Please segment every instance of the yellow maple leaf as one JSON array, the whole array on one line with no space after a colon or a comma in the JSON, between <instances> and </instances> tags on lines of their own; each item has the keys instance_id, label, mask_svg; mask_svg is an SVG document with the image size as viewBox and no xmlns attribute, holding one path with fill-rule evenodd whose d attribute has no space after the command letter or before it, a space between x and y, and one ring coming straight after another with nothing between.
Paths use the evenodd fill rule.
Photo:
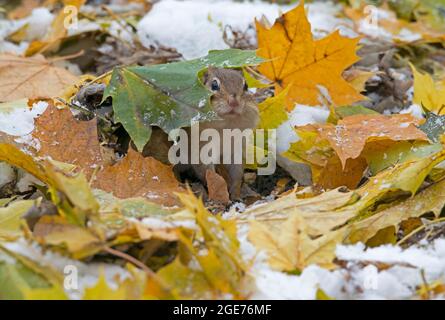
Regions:
<instances>
[{"instance_id":1,"label":"yellow maple leaf","mask_svg":"<svg viewBox=\"0 0 445 320\"><path fill-rule=\"evenodd\" d=\"M83 299L86 300L125 300L127 297L127 291L125 287L121 286L114 290L109 286L106 279L103 271L102 271L97 282L94 286L85 289Z\"/></svg>"},{"instance_id":2,"label":"yellow maple leaf","mask_svg":"<svg viewBox=\"0 0 445 320\"><path fill-rule=\"evenodd\" d=\"M311 27L305 13L303 0L299 6L278 18L270 29L256 21L259 48L257 54L268 60L258 67L260 72L275 83L276 95L287 87L291 87L287 96L287 110L292 110L295 103L310 105L319 105L319 86L324 87L328 90L332 100L337 105L344 105L365 99L362 95L353 88L342 76L344 70L359 60L356 51L359 38L352 39L343 37L337 31L320 40L314 40L311 31Z\"/></svg>"},{"instance_id":3,"label":"yellow maple leaf","mask_svg":"<svg viewBox=\"0 0 445 320\"><path fill-rule=\"evenodd\" d=\"M334 252L336 245L340 243L345 234L345 231L338 232L334 231L313 240L309 237L306 223L301 215L297 214L293 214L280 225L275 225L265 222L251 221L248 235L249 239L258 249L266 252L268 256L268 262L271 267L277 270L291 272L300 271L310 264L316 264L328 268L332 267L332 261L335 256Z\"/></svg>"},{"instance_id":4,"label":"yellow maple leaf","mask_svg":"<svg viewBox=\"0 0 445 320\"><path fill-rule=\"evenodd\" d=\"M288 119L288 115L285 108L285 102L288 90L288 87L279 94L275 96L267 98L266 100L258 104L258 107L260 115L260 123L259 128L266 129L273 129L279 126Z\"/></svg>"},{"instance_id":5,"label":"yellow maple leaf","mask_svg":"<svg viewBox=\"0 0 445 320\"><path fill-rule=\"evenodd\" d=\"M413 100L415 104L422 105L430 111L435 113L441 115L445 114L445 79L439 82L435 82L429 74L423 74L416 70L416 68L411 64L412 71L414 76L414 100Z\"/></svg>"}]
</instances>

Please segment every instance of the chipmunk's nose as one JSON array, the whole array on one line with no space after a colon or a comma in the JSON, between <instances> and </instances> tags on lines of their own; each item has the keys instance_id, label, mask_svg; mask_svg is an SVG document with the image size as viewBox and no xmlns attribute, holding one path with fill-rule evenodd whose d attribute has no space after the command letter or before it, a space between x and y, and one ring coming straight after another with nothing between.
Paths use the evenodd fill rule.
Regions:
<instances>
[{"instance_id":1,"label":"chipmunk's nose","mask_svg":"<svg viewBox=\"0 0 445 320\"><path fill-rule=\"evenodd\" d=\"M237 97L236 99L236 95L230 95L228 99L228 105L232 108L237 108L239 107L239 103Z\"/></svg>"}]
</instances>

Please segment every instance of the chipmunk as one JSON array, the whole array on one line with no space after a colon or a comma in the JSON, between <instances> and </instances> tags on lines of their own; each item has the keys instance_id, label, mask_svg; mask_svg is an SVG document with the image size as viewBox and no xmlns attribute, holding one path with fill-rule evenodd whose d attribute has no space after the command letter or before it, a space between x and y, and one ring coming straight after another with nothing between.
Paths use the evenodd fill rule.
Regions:
<instances>
[{"instance_id":1,"label":"chipmunk","mask_svg":"<svg viewBox=\"0 0 445 320\"><path fill-rule=\"evenodd\" d=\"M221 119L208 122L204 122L200 123L200 131L209 128L218 130L221 138L223 136L222 129L252 129L256 128L259 122L259 114L257 105L253 97L248 91L248 87L244 78L241 72L237 70L210 67L204 77L204 84L213 94L211 101L211 105L213 109ZM242 164L223 164L224 173L228 186L231 200L236 200L240 198L240 191L243 180L244 170ZM215 167L211 165L203 165L193 165L193 169L197 176L201 181L205 181L206 170L215 170ZM224 151L220 150L221 164ZM232 153L239 152L243 152L243 150L232 150Z\"/></svg>"},{"instance_id":2,"label":"chipmunk","mask_svg":"<svg viewBox=\"0 0 445 320\"><path fill-rule=\"evenodd\" d=\"M257 105L252 95L248 92L248 88L245 79L239 70L210 67L203 77L203 83L213 94L211 98L211 106L220 119L199 123L199 127L200 131L211 128L217 130L222 138L223 136L222 129L254 129L258 125L259 119L259 114ZM220 154L222 173L227 183L231 200L236 200L240 198L240 191L243 180L244 170L242 164L222 164L223 151L221 146ZM174 169L176 174L179 175L188 170L192 171L201 182L206 186L206 170L216 171L215 165L211 164L177 164ZM148 146L144 150L144 154L151 154L150 149L157 148L161 145L165 144L165 136L161 137L159 135L160 129L154 131ZM161 161L166 162L166 156L161 159Z\"/></svg>"}]
</instances>

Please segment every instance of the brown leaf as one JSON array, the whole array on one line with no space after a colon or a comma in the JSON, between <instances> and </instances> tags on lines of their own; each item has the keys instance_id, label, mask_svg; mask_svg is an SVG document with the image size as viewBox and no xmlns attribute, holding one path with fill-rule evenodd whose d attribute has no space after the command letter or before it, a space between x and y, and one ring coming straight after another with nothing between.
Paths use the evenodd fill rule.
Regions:
<instances>
[{"instance_id":1,"label":"brown leaf","mask_svg":"<svg viewBox=\"0 0 445 320\"><path fill-rule=\"evenodd\" d=\"M206 170L206 178L208 190L209 199L218 202L225 204L229 203L230 201L229 195L226 182L223 177L219 175L215 172L211 170Z\"/></svg>"},{"instance_id":2,"label":"brown leaf","mask_svg":"<svg viewBox=\"0 0 445 320\"><path fill-rule=\"evenodd\" d=\"M152 201L167 206L176 206L179 202L174 192L184 192L184 189L180 187L179 183L173 174L171 166L165 165L151 157L144 158L141 154L129 148L127 156L114 165L106 167L97 174L94 179L93 187L112 193L118 198L143 197L147 198Z\"/></svg>"},{"instance_id":3,"label":"brown leaf","mask_svg":"<svg viewBox=\"0 0 445 320\"><path fill-rule=\"evenodd\" d=\"M43 157L48 156L55 160L76 165L84 172L88 179L94 176L93 187L112 193L119 198L145 197L156 203L167 206L174 206L180 204L173 192L183 192L170 167L152 158L145 158L140 154L130 149L128 155L116 164L110 166L105 159L98 140L96 120L86 121L76 120L68 109L59 109L50 104L44 114L36 120L35 131L31 134L39 141L40 147L36 155Z\"/></svg>"},{"instance_id":4,"label":"brown leaf","mask_svg":"<svg viewBox=\"0 0 445 320\"><path fill-rule=\"evenodd\" d=\"M38 56L27 58L11 54L0 54L0 102L5 102L28 98L32 99L37 98L48 98L56 96L62 93L65 88L76 83L77 77L72 74L68 71L64 69L56 67L42 56Z\"/></svg>"},{"instance_id":5,"label":"brown leaf","mask_svg":"<svg viewBox=\"0 0 445 320\"><path fill-rule=\"evenodd\" d=\"M40 143L40 148L37 153L38 156L50 156L55 160L76 165L81 168L87 177L90 177L95 168L103 164L97 132L96 120L86 121L79 121L75 119L69 109L57 109L51 102L46 110L35 122L35 129L32 134Z\"/></svg>"},{"instance_id":6,"label":"brown leaf","mask_svg":"<svg viewBox=\"0 0 445 320\"><path fill-rule=\"evenodd\" d=\"M325 167L321 170L316 183L325 189L334 189L340 186L345 186L351 189L355 189L362 178L365 170L368 166L366 160L362 157L347 160L344 168L342 168L342 165L338 156L334 155L328 161Z\"/></svg>"}]
</instances>

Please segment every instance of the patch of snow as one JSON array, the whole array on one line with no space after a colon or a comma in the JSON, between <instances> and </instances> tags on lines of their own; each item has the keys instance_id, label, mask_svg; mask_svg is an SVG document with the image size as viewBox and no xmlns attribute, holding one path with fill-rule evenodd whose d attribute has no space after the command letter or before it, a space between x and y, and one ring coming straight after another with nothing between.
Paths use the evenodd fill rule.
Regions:
<instances>
[{"instance_id":1,"label":"patch of snow","mask_svg":"<svg viewBox=\"0 0 445 320\"><path fill-rule=\"evenodd\" d=\"M187 59L195 58L206 55L209 50L229 48L223 39L223 29L226 24L235 29L245 31L255 18L260 18L264 15L271 23L281 14L296 6L294 5L285 5L271 4L259 1L234 2L227 0L195 0L191 1L165 0L155 4L153 8L140 22L138 26L138 34L141 41L145 46L149 46L154 42L158 42L164 45L176 48ZM312 25L312 29L316 36L325 36L327 32L332 32L338 26L343 26L347 21L335 17L340 7L328 2L309 4L307 6L308 18Z\"/></svg>"},{"instance_id":2,"label":"patch of snow","mask_svg":"<svg viewBox=\"0 0 445 320\"><path fill-rule=\"evenodd\" d=\"M294 109L289 113L289 119L285 122L280 125L277 129L277 149L278 155L288 150L291 144L299 140L297 133L292 129L296 126L302 126L307 124L318 123L326 123L326 121L329 116L329 111L326 107L314 106L296 105Z\"/></svg>"},{"instance_id":3,"label":"patch of snow","mask_svg":"<svg viewBox=\"0 0 445 320\"><path fill-rule=\"evenodd\" d=\"M25 145L26 147L30 147L37 151L39 151L41 146L39 140L35 138L30 134L15 138L14 140L15 142ZM23 148L22 151L26 153L29 153L29 150L25 150L28 148Z\"/></svg>"},{"instance_id":4,"label":"patch of snow","mask_svg":"<svg viewBox=\"0 0 445 320\"><path fill-rule=\"evenodd\" d=\"M422 39L422 35L419 33L412 32L411 30L404 28L395 36L396 39L407 42L413 42Z\"/></svg>"},{"instance_id":5,"label":"patch of snow","mask_svg":"<svg viewBox=\"0 0 445 320\"><path fill-rule=\"evenodd\" d=\"M158 218L146 217L148 218L143 218L141 221L137 220L133 220L140 222L146 226L150 228L157 229L164 229L182 227L189 229L194 229L198 228L194 220L165 220Z\"/></svg>"},{"instance_id":6,"label":"patch of snow","mask_svg":"<svg viewBox=\"0 0 445 320\"><path fill-rule=\"evenodd\" d=\"M46 109L49 103L43 101L35 102L31 109L27 105L25 101L22 106L17 107L4 111L0 110L0 131L13 136L23 136L27 135L33 131L34 127L34 119L42 114Z\"/></svg>"},{"instance_id":7,"label":"patch of snow","mask_svg":"<svg viewBox=\"0 0 445 320\"><path fill-rule=\"evenodd\" d=\"M400 111L401 114L410 114L415 117L421 119L425 118L424 117L422 107L416 104L413 104L408 108Z\"/></svg>"},{"instance_id":8,"label":"patch of snow","mask_svg":"<svg viewBox=\"0 0 445 320\"><path fill-rule=\"evenodd\" d=\"M54 18L54 15L46 8L37 8L32 11L31 15L23 19L14 21L12 20L0 20L0 52L8 52L20 54L26 50L30 41L42 39L46 34L49 29ZM16 31L26 26L26 34L24 40L19 45L6 41L5 38Z\"/></svg>"},{"instance_id":9,"label":"patch of snow","mask_svg":"<svg viewBox=\"0 0 445 320\"><path fill-rule=\"evenodd\" d=\"M46 8L41 7L34 9L29 17L27 17L20 21L24 25L28 24L28 27L26 29L26 40L28 41L39 40L43 38L46 34L50 28L54 18L54 15Z\"/></svg>"}]
</instances>

